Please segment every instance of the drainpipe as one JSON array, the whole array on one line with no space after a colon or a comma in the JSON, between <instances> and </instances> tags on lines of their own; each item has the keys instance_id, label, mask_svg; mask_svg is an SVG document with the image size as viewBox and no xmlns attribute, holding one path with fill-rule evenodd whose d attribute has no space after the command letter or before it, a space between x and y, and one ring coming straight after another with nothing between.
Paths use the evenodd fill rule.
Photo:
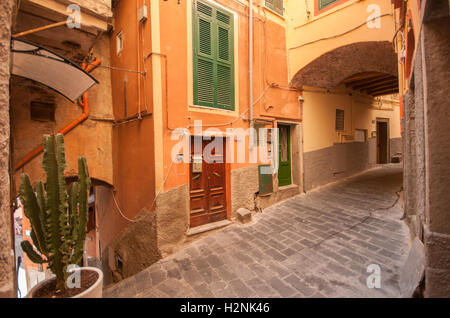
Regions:
<instances>
[{"instance_id":1,"label":"drainpipe","mask_svg":"<svg viewBox=\"0 0 450 318\"><path fill-rule=\"evenodd\" d=\"M83 113L76 119L69 124L58 131L58 134L62 134L64 135L83 122L88 118L90 113L89 104L88 94L86 91L83 95L81 105L83 108ZM38 155L43 151L43 145L39 146L26 155L20 162L15 165L15 170L17 171ZM86 72L90 72L94 69L102 62L99 58L87 66L84 62L83 64L83 68Z\"/></svg>"},{"instance_id":2,"label":"drainpipe","mask_svg":"<svg viewBox=\"0 0 450 318\"><path fill-rule=\"evenodd\" d=\"M301 121L300 128L301 139L300 143L301 147L300 154L301 171L302 189L302 193L306 193L305 175L305 171L304 150L304 120L303 116L304 112L303 113L304 105L304 101L303 92L302 90L302 94L299 98L300 114Z\"/></svg>"},{"instance_id":3,"label":"drainpipe","mask_svg":"<svg viewBox=\"0 0 450 318\"><path fill-rule=\"evenodd\" d=\"M249 98L250 120L250 128L254 128L253 109L253 0L249 0ZM253 141L254 137L250 142L250 147L253 148Z\"/></svg>"}]
</instances>

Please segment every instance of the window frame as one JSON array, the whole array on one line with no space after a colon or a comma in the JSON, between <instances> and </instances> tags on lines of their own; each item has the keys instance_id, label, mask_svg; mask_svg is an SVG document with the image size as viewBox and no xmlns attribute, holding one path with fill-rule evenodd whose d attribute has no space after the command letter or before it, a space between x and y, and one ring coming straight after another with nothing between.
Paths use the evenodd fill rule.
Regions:
<instances>
[{"instance_id":1,"label":"window frame","mask_svg":"<svg viewBox=\"0 0 450 318\"><path fill-rule=\"evenodd\" d=\"M336 108L335 111L335 131L337 132L341 132L345 131L345 111L344 109ZM338 129L341 127L338 127L338 113L339 113L342 112L342 129Z\"/></svg>"},{"instance_id":2,"label":"window frame","mask_svg":"<svg viewBox=\"0 0 450 318\"><path fill-rule=\"evenodd\" d=\"M124 46L122 45L124 44L123 31L121 31L117 33L116 38L116 55L120 55L120 54L123 50Z\"/></svg>"},{"instance_id":3,"label":"window frame","mask_svg":"<svg viewBox=\"0 0 450 318\"><path fill-rule=\"evenodd\" d=\"M285 11L286 7L285 4L285 0L282 0L282 9L281 7L282 13L278 12L276 9L275 4L273 8L270 6L269 6L267 2L269 0L264 0L264 7L268 10L282 17L283 18L285 18Z\"/></svg>"},{"instance_id":4,"label":"window frame","mask_svg":"<svg viewBox=\"0 0 450 318\"><path fill-rule=\"evenodd\" d=\"M32 121L41 122L55 122L56 107L55 103L47 102L35 101L31 101L30 104L30 118Z\"/></svg>"},{"instance_id":5,"label":"window frame","mask_svg":"<svg viewBox=\"0 0 450 318\"><path fill-rule=\"evenodd\" d=\"M351 1L349 0L335 0L335 2L329 4L321 8L320 5L321 0L315 0L314 2L314 6L315 16L319 15L340 5L346 2Z\"/></svg>"},{"instance_id":6,"label":"window frame","mask_svg":"<svg viewBox=\"0 0 450 318\"><path fill-rule=\"evenodd\" d=\"M236 93L235 70L235 13L225 9L219 5L206 0L193 0L192 5L192 61L193 99L194 106L204 107L210 109L231 111L235 111L236 107ZM220 12L230 17L229 30L229 56L230 58L229 67L231 74L230 84L231 88L230 96L231 106L221 105L218 101L218 73L217 71L218 65L223 65L225 64L218 55L219 28L220 25L224 26L225 24L219 20L214 14L211 18L212 24L211 46L213 57L214 103L202 102L198 100L198 64L199 56L202 56L202 53L198 51L200 38L198 38L197 27L198 29L198 16L197 5L199 2L212 8L214 12Z\"/></svg>"}]
</instances>

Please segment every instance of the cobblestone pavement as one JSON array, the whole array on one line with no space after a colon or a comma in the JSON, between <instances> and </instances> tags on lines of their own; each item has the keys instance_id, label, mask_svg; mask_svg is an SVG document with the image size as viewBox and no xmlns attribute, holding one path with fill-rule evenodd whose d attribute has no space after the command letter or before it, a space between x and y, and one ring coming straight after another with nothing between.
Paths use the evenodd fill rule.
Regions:
<instances>
[{"instance_id":1,"label":"cobblestone pavement","mask_svg":"<svg viewBox=\"0 0 450 318\"><path fill-rule=\"evenodd\" d=\"M402 182L402 169L397 165L388 165L381 168L377 168L360 175L287 200L269 208L256 215L253 222L247 225L233 224L222 230L203 237L171 256L162 260L136 275L107 288L104 292L104 297L399 297L399 272L409 250L409 236L407 227L400 219L402 215L401 202L396 203ZM367 266L371 264L378 264L381 270L381 288L367 288Z\"/></svg>"}]
</instances>

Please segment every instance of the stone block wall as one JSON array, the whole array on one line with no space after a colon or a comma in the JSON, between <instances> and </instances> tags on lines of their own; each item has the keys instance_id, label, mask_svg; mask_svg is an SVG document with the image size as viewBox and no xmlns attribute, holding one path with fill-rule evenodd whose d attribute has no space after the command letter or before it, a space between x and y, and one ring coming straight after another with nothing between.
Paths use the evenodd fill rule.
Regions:
<instances>
[{"instance_id":1,"label":"stone block wall","mask_svg":"<svg viewBox=\"0 0 450 318\"><path fill-rule=\"evenodd\" d=\"M231 173L231 196L232 212L231 216L232 218L236 216L236 211L240 208L245 208L251 211L255 210L255 193L259 191L259 185L258 166L253 166L232 170Z\"/></svg>"},{"instance_id":2,"label":"stone block wall","mask_svg":"<svg viewBox=\"0 0 450 318\"><path fill-rule=\"evenodd\" d=\"M15 283L14 254L12 249L13 243L10 202L10 184L9 165L10 143L10 127L9 104L10 57L10 42L12 18L14 2L13 0L2 0L0 3L0 150L0 247L0 298L5 297L15 297Z\"/></svg>"},{"instance_id":3,"label":"stone block wall","mask_svg":"<svg viewBox=\"0 0 450 318\"><path fill-rule=\"evenodd\" d=\"M304 153L305 176L305 187L306 191L345 178L376 166L376 138L370 138L365 142L335 143L334 146ZM392 138L390 141L390 158L397 153L402 153L402 138Z\"/></svg>"},{"instance_id":4,"label":"stone block wall","mask_svg":"<svg viewBox=\"0 0 450 318\"><path fill-rule=\"evenodd\" d=\"M158 197L153 211L151 211L152 206L142 210L112 242L104 251L102 254L103 269L105 273L105 284L116 282L130 276L134 275L148 267L163 257L170 255L177 250L185 240L189 222L189 187L187 184L162 193ZM119 258L122 264L122 268L118 268L117 258Z\"/></svg>"},{"instance_id":5,"label":"stone block wall","mask_svg":"<svg viewBox=\"0 0 450 318\"><path fill-rule=\"evenodd\" d=\"M450 297L450 285L449 281L450 273L450 202L448 192L450 185L450 133L449 88L448 84L450 79L450 34L450 15L449 10L450 2L442 0L429 2L430 15L433 11L432 18L424 23L422 31L424 51L423 56L423 78L425 105L424 109L425 123L425 168L424 177L418 174L418 180L425 186L425 238L426 256L425 283L425 296L430 297Z\"/></svg>"},{"instance_id":6,"label":"stone block wall","mask_svg":"<svg viewBox=\"0 0 450 318\"><path fill-rule=\"evenodd\" d=\"M450 40L450 35L448 31L450 27L449 3L445 0L435 0L424 3L424 21L420 35L414 61L414 70L407 93L403 96L405 111L403 122L404 154L404 182L405 212L406 220L411 230L411 234L424 242L425 250L425 272L424 297L450 297L450 203L448 192L450 185L450 127L450 115L448 99L448 84L450 77L450 48L448 44Z\"/></svg>"}]
</instances>

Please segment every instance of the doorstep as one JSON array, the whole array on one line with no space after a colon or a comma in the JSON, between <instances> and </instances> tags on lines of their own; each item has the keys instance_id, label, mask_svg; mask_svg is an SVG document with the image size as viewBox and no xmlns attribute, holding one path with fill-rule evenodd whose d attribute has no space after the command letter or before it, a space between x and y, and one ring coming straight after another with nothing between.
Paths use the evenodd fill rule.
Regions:
<instances>
[{"instance_id":1,"label":"doorstep","mask_svg":"<svg viewBox=\"0 0 450 318\"><path fill-rule=\"evenodd\" d=\"M278 187L278 190L279 192L288 191L292 189L298 188L299 186L295 184L288 184L290 185L286 185L284 186Z\"/></svg>"},{"instance_id":2,"label":"doorstep","mask_svg":"<svg viewBox=\"0 0 450 318\"><path fill-rule=\"evenodd\" d=\"M224 227L232 223L231 221L226 219L221 221L210 223L195 227L189 229L186 234L187 236L191 236L205 232L213 230Z\"/></svg>"}]
</instances>

